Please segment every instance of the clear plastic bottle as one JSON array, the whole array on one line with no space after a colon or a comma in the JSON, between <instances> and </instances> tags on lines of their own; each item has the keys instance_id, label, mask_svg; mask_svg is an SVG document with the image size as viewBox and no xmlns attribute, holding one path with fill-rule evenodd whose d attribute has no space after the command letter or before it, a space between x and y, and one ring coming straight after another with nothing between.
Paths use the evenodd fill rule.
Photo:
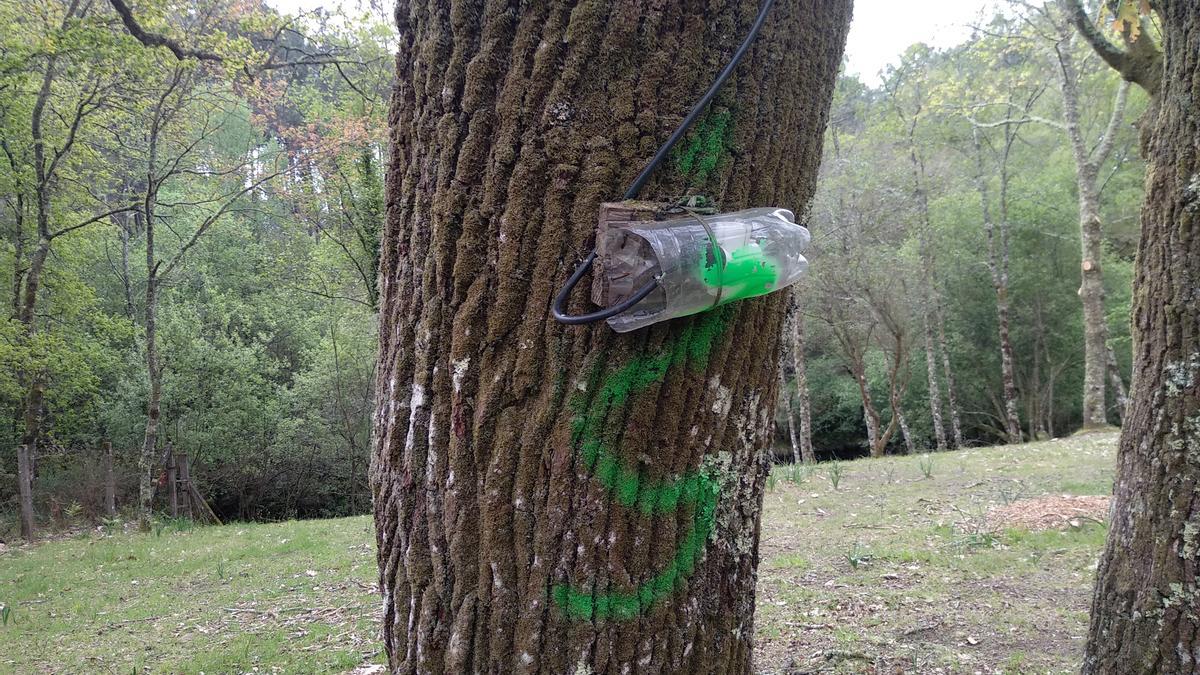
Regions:
<instances>
[{"instance_id":1,"label":"clear plastic bottle","mask_svg":"<svg viewBox=\"0 0 1200 675\"><path fill-rule=\"evenodd\" d=\"M605 232L603 270L609 285L626 298L651 279L658 279L657 288L631 309L606 321L617 332L626 332L669 319L705 311L726 303L777 291L799 281L809 265L803 254L810 241L809 230L795 222L793 212L782 208L765 207L712 215L695 215L663 221L643 221L624 223Z\"/></svg>"}]
</instances>

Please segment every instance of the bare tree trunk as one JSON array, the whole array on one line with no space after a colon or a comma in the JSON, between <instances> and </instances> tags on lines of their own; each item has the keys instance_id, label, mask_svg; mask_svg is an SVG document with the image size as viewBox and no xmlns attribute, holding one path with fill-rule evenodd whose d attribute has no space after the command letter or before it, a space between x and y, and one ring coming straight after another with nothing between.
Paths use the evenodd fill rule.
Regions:
<instances>
[{"instance_id":1,"label":"bare tree trunk","mask_svg":"<svg viewBox=\"0 0 1200 675\"><path fill-rule=\"evenodd\" d=\"M168 487L168 497L170 508L171 516L176 519L179 515L178 490L178 481L179 477L175 454L169 441L166 450L166 476Z\"/></svg>"},{"instance_id":2,"label":"bare tree trunk","mask_svg":"<svg viewBox=\"0 0 1200 675\"><path fill-rule=\"evenodd\" d=\"M948 343L946 338L944 317L941 307L940 299L935 297L935 317L937 324L938 347L941 357L946 386L948 410L951 422L953 448L958 449L964 447L964 442L960 415L953 375L949 354Z\"/></svg>"},{"instance_id":3,"label":"bare tree trunk","mask_svg":"<svg viewBox=\"0 0 1200 675\"><path fill-rule=\"evenodd\" d=\"M1129 404L1129 398L1114 351L1110 342L1107 346L1107 369L1111 385L1115 394L1115 401L1118 414L1118 420L1123 423Z\"/></svg>"},{"instance_id":4,"label":"bare tree trunk","mask_svg":"<svg viewBox=\"0 0 1200 675\"><path fill-rule=\"evenodd\" d=\"M393 673L751 673L757 541L775 398L784 295L768 296L628 334L616 334L604 324L565 327L550 319L551 297L590 248L600 203L617 197L720 69L758 11L754 1L581 3L557 0L511 8L428 0L401 3L385 230L380 264L380 348L371 481L374 501L385 649ZM648 199L697 189L714 196L725 210L755 204L787 204L802 212L813 194L828 106L849 19L849 0L791 0L773 9L763 33L707 115L717 133L691 133L679 154L697 162L667 162L642 194Z\"/></svg>"},{"instance_id":5,"label":"bare tree trunk","mask_svg":"<svg viewBox=\"0 0 1200 675\"><path fill-rule=\"evenodd\" d=\"M1200 5L1191 0L1153 0L1162 29L1164 62L1160 97L1153 101L1148 115L1146 196L1141 216L1141 234L1134 276L1133 309L1133 372L1130 404L1121 434L1108 540L1097 571L1090 628L1083 667L1083 673L1195 673L1200 666L1200 517L1200 345L1200 149L1200 93L1196 76L1200 63Z\"/></svg>"},{"instance_id":6,"label":"bare tree trunk","mask_svg":"<svg viewBox=\"0 0 1200 675\"><path fill-rule=\"evenodd\" d=\"M881 418L873 403L869 385L865 375L865 368L858 364L851 372L859 386L860 394L863 404L864 419L867 429L868 445L870 456L875 457L883 456L887 441L879 442L882 435L881 426Z\"/></svg>"},{"instance_id":7,"label":"bare tree trunk","mask_svg":"<svg viewBox=\"0 0 1200 675\"><path fill-rule=\"evenodd\" d=\"M1076 171L1082 255L1080 296L1083 304L1084 326L1084 352L1083 429L1107 427L1105 379L1107 374L1108 346L1107 323L1101 261L1103 238L1103 228L1100 218L1099 170L1111 152L1119 126L1123 119L1129 83L1123 80L1119 86L1108 126L1093 148L1089 148L1080 122L1079 101L1079 78L1072 49L1076 33L1065 17L1056 23L1060 39L1055 43L1060 89L1063 101L1063 117L1068 138L1071 144Z\"/></svg>"},{"instance_id":8,"label":"bare tree trunk","mask_svg":"<svg viewBox=\"0 0 1200 675\"><path fill-rule=\"evenodd\" d=\"M905 444L907 454L911 455L916 453L916 445L905 417L902 409L898 401L894 404L893 413L895 415L902 433L902 437Z\"/></svg>"},{"instance_id":9,"label":"bare tree trunk","mask_svg":"<svg viewBox=\"0 0 1200 675\"><path fill-rule=\"evenodd\" d=\"M936 304L937 289L934 257L929 245L929 240L933 235L928 196L925 186L925 167L915 139L915 131L923 104L918 93L918 108L912 115L907 126L907 136L914 193L921 213L920 230L918 234L919 248L922 264L924 287L924 335L928 381L928 394L936 446L939 451L946 451L947 444L942 415L942 407L930 317L932 306ZM906 423L902 425L911 455L913 450ZM897 109L903 116L903 111L897 103Z\"/></svg>"},{"instance_id":10,"label":"bare tree trunk","mask_svg":"<svg viewBox=\"0 0 1200 675\"><path fill-rule=\"evenodd\" d=\"M146 236L147 258L150 269L145 288L145 361L149 384L147 403L147 415L142 448L139 457L139 481L138 526L144 531L149 529L154 489L155 470L159 467L157 445L162 390L161 369L159 364L157 338L157 297L158 287L154 265L154 228L147 223Z\"/></svg>"},{"instance_id":11,"label":"bare tree trunk","mask_svg":"<svg viewBox=\"0 0 1200 675\"><path fill-rule=\"evenodd\" d=\"M787 426L788 430L793 463L798 464L802 463L802 458L799 445L797 438L793 407L791 401L791 397L787 391L786 382L785 370L781 362L779 370L780 384L780 395L783 396L787 418Z\"/></svg>"},{"instance_id":12,"label":"bare tree trunk","mask_svg":"<svg viewBox=\"0 0 1200 675\"><path fill-rule=\"evenodd\" d=\"M104 485L105 489L104 500L104 509L107 516L112 517L116 515L115 496L115 482L113 461L114 459L111 441L105 440L102 443L102 452L104 476Z\"/></svg>"},{"instance_id":13,"label":"bare tree trunk","mask_svg":"<svg viewBox=\"0 0 1200 675\"><path fill-rule=\"evenodd\" d=\"M811 399L807 381L805 352L806 346L806 338L805 317L801 307L796 300L798 292L793 290L793 304L795 304L791 335L791 352L797 395L797 403L799 419L799 443L801 460L806 463L815 463L816 459L812 439Z\"/></svg>"},{"instance_id":14,"label":"bare tree trunk","mask_svg":"<svg viewBox=\"0 0 1200 675\"><path fill-rule=\"evenodd\" d=\"M151 132L147 177L147 189L143 210L145 225L145 238L147 273L145 285L144 328L145 346L145 361L149 387L146 410L147 414L142 448L139 458L139 481L138 526L144 531L150 528L155 472L159 464L158 460L157 443L161 401L162 373L159 362L157 335L157 313L159 284L156 251L154 214L156 197L155 173L158 117L156 113Z\"/></svg>"},{"instance_id":15,"label":"bare tree trunk","mask_svg":"<svg viewBox=\"0 0 1200 675\"><path fill-rule=\"evenodd\" d=\"M25 275L24 294L18 318L22 326L27 345L32 345L37 329L35 312L42 274L51 248L50 207L50 195L54 178L42 130L42 120L55 76L56 57L50 56L31 115L31 132L34 154L36 224L38 232L38 242L30 261L30 266ZM23 411L23 429L17 452L21 537L27 541L32 541L35 531L32 491L33 463L40 433L45 387L43 374L22 372L19 379L26 389Z\"/></svg>"},{"instance_id":16,"label":"bare tree trunk","mask_svg":"<svg viewBox=\"0 0 1200 675\"><path fill-rule=\"evenodd\" d=\"M780 388L779 394L782 399L787 417L787 425L793 464L800 464L802 460L799 444L797 438L792 400L787 388L786 370L790 352L789 344L794 338L789 334L793 333L792 325L796 317L796 308L794 302L789 300L783 323L783 335L780 342L779 381Z\"/></svg>"},{"instance_id":17,"label":"bare tree trunk","mask_svg":"<svg viewBox=\"0 0 1200 675\"><path fill-rule=\"evenodd\" d=\"M947 450L947 441L943 422L940 389L938 377L935 348L930 313L926 312L924 320L924 341L926 356L929 398L934 435L937 450L942 451Z\"/></svg>"},{"instance_id":18,"label":"bare tree trunk","mask_svg":"<svg viewBox=\"0 0 1200 675\"><path fill-rule=\"evenodd\" d=\"M85 115L85 106L76 107L74 119L65 120L70 131L60 143L48 149L43 128L43 120L57 73L57 55L51 54L47 58L39 89L30 114L30 132L33 149L34 189L36 221L38 241L24 279L24 294L18 318L22 326L26 343L31 345L37 332L36 313L41 277L50 252L52 239L57 235L74 228L52 231L50 222L51 198L57 177L57 169L74 144L75 134ZM44 374L20 372L17 380L26 390L23 414L24 426L17 451L21 533L26 542L34 537L34 520L32 486L37 442L40 436L46 384ZM79 0L70 0L59 28L65 30L74 19L79 8ZM89 97L96 96L93 88Z\"/></svg>"},{"instance_id":19,"label":"bare tree trunk","mask_svg":"<svg viewBox=\"0 0 1200 675\"><path fill-rule=\"evenodd\" d=\"M1007 226L1002 216L1000 232L996 232L996 226L991 217L990 197L983 165L983 154L980 130L977 126L972 132L977 161L976 182L982 208L984 229L987 235L989 252L988 263L996 296L996 306L1001 357L1001 369L1004 405L1005 432L1009 443L1018 443L1022 440L1018 414L1012 350L1009 327L1008 279L1009 253L1007 239ZM1002 193L1005 188L1002 176ZM1002 195L1001 202L1005 201Z\"/></svg>"}]
</instances>

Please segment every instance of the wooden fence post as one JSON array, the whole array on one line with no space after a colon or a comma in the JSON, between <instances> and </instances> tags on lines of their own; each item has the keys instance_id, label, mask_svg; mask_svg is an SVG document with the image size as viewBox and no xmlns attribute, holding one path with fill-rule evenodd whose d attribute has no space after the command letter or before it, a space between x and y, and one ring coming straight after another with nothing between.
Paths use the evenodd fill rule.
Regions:
<instances>
[{"instance_id":1,"label":"wooden fence post","mask_svg":"<svg viewBox=\"0 0 1200 675\"><path fill-rule=\"evenodd\" d=\"M116 515L115 502L115 482L114 475L112 442L105 439L102 443L102 460L103 464L105 492L104 497L104 509L107 516L112 517Z\"/></svg>"}]
</instances>

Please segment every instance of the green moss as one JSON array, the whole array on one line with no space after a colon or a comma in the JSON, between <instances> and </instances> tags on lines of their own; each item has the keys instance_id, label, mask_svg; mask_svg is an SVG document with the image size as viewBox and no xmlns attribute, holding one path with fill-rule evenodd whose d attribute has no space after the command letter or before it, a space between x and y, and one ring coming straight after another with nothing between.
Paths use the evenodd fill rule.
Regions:
<instances>
[{"instance_id":1,"label":"green moss","mask_svg":"<svg viewBox=\"0 0 1200 675\"><path fill-rule=\"evenodd\" d=\"M679 174L688 178L690 184L698 185L703 184L715 169L723 156L728 152L732 138L732 113L728 110L710 110L699 121L686 138L683 145L677 147L673 153L674 164Z\"/></svg>"}]
</instances>

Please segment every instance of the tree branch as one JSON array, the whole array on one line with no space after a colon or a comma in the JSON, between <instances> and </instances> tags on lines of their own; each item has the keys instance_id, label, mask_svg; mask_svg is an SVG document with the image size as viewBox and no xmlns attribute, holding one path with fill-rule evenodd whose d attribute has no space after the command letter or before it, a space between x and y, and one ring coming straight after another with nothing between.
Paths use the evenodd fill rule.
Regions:
<instances>
[{"instance_id":1,"label":"tree branch","mask_svg":"<svg viewBox=\"0 0 1200 675\"><path fill-rule=\"evenodd\" d=\"M262 178L232 194L226 202L216 211L205 219L185 244L177 251L175 255L165 266L159 276L163 279L167 278L173 270L181 261L185 255L199 240L208 229L228 211L239 198L253 191L262 185L286 172L286 169L271 174Z\"/></svg>"},{"instance_id":2,"label":"tree branch","mask_svg":"<svg viewBox=\"0 0 1200 675\"><path fill-rule=\"evenodd\" d=\"M1110 66L1123 75L1130 69L1130 60L1128 54L1107 39L1100 31L1088 16L1080 0L1061 0L1062 6L1068 17L1080 34L1100 57Z\"/></svg>"},{"instance_id":3,"label":"tree branch","mask_svg":"<svg viewBox=\"0 0 1200 675\"><path fill-rule=\"evenodd\" d=\"M1087 15L1080 0L1059 0L1062 8L1079 33L1098 55L1124 79L1140 86L1153 98L1157 97L1162 78L1162 52L1145 31L1136 39L1132 38L1127 31L1125 38L1127 50L1123 50L1108 40L1100 31Z\"/></svg>"},{"instance_id":4,"label":"tree branch","mask_svg":"<svg viewBox=\"0 0 1200 675\"><path fill-rule=\"evenodd\" d=\"M222 62L223 58L219 55L212 52L184 47L178 42L163 35L146 31L133 15L132 10L124 0L110 0L110 3L131 35L144 45L150 47L165 47L173 53L177 60L197 59L203 61Z\"/></svg>"},{"instance_id":5,"label":"tree branch","mask_svg":"<svg viewBox=\"0 0 1200 675\"><path fill-rule=\"evenodd\" d=\"M140 205L137 204L126 205L94 216L74 225L62 228L49 234L49 238L53 239L102 220L119 213L136 210Z\"/></svg>"},{"instance_id":6,"label":"tree branch","mask_svg":"<svg viewBox=\"0 0 1200 675\"><path fill-rule=\"evenodd\" d=\"M1097 168L1106 161L1114 146L1118 128L1124 118L1127 96L1130 84L1127 80L1122 80L1117 91L1111 116L1104 132L1092 156L1092 160Z\"/></svg>"}]
</instances>

